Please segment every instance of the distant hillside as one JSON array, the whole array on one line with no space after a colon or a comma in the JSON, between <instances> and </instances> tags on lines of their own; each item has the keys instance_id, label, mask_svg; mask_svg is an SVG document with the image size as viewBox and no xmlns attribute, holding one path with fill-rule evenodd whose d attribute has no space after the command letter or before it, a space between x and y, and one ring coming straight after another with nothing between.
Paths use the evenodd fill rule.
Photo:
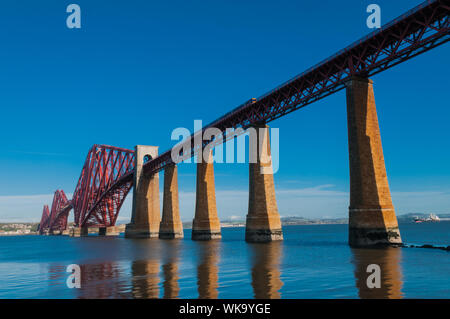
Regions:
<instances>
[{"instance_id":1,"label":"distant hillside","mask_svg":"<svg viewBox=\"0 0 450 319\"><path fill-rule=\"evenodd\" d=\"M307 225L328 224L348 224L348 218L324 219L310 219L302 217L292 216L290 217L282 217L281 219L282 225ZM222 226L229 227L236 227L245 226L246 220L221 220ZM184 222L183 227L188 229L192 227L192 222Z\"/></svg>"}]
</instances>

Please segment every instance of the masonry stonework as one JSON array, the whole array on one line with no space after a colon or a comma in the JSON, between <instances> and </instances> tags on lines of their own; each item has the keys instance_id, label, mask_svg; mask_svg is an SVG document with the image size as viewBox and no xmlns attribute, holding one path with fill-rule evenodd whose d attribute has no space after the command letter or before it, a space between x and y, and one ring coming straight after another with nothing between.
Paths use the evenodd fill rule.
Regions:
<instances>
[{"instance_id":1,"label":"masonry stonework","mask_svg":"<svg viewBox=\"0 0 450 319\"><path fill-rule=\"evenodd\" d=\"M88 236L88 227L72 227L74 228L70 228L69 232L69 236L74 237L79 237Z\"/></svg>"},{"instance_id":2,"label":"masonry stonework","mask_svg":"<svg viewBox=\"0 0 450 319\"><path fill-rule=\"evenodd\" d=\"M208 159L199 159L197 165L197 174L196 197L195 217L194 218L192 228L192 240L208 240L221 238L221 232L220 223L217 212L215 190L214 173L214 169L212 160L213 156L211 150L208 155ZM200 152L198 156L202 156L202 152Z\"/></svg>"},{"instance_id":3,"label":"masonry stonework","mask_svg":"<svg viewBox=\"0 0 450 319\"><path fill-rule=\"evenodd\" d=\"M347 84L347 105L350 175L349 237L349 245L356 246L389 245L402 243L394 208L392 202L387 178L375 103L372 80L365 78L353 77Z\"/></svg>"},{"instance_id":4,"label":"masonry stonework","mask_svg":"<svg viewBox=\"0 0 450 319\"><path fill-rule=\"evenodd\" d=\"M157 173L151 176L146 176L143 171L144 159L147 155L151 158L156 158L158 155L158 147L154 146L145 146L139 145L135 147L135 167L134 178L133 201L131 222L126 225L125 233L125 237L132 238L150 238L159 236L160 216L159 187L159 174Z\"/></svg>"},{"instance_id":5,"label":"masonry stonework","mask_svg":"<svg viewBox=\"0 0 450 319\"><path fill-rule=\"evenodd\" d=\"M270 144L269 129L267 125L254 126L256 134L253 138L256 138L256 143L250 142L250 159L257 159L254 163L249 163L249 202L248 213L246 223L246 230L245 239L249 242L266 242L278 240L282 240L283 238L281 223L276 201L271 157Z\"/></svg>"},{"instance_id":6,"label":"masonry stonework","mask_svg":"<svg viewBox=\"0 0 450 319\"><path fill-rule=\"evenodd\" d=\"M159 238L166 239L183 238L183 228L182 223L180 218L179 205L178 187L177 174L177 165L171 165L166 167L164 173L164 183L163 206L163 213L161 222L160 227Z\"/></svg>"},{"instance_id":7,"label":"masonry stonework","mask_svg":"<svg viewBox=\"0 0 450 319\"><path fill-rule=\"evenodd\" d=\"M98 235L101 236L117 236L119 235L119 231L117 226L111 226L107 227L99 227Z\"/></svg>"}]
</instances>

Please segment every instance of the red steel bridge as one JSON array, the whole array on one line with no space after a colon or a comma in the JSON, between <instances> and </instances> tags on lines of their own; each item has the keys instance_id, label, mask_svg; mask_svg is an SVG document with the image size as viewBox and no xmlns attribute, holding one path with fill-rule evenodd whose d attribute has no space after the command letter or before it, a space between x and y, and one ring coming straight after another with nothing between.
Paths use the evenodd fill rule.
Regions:
<instances>
[{"instance_id":1,"label":"red steel bridge","mask_svg":"<svg viewBox=\"0 0 450 319\"><path fill-rule=\"evenodd\" d=\"M203 128L198 134L211 127L219 128L224 134L220 141L203 141L199 144L194 143L194 136L188 141L191 152L184 155L180 153L182 159L193 156L203 147L212 142L219 143L227 140L227 129L245 129L254 124L267 123L343 89L347 81L354 76L369 77L385 70L445 43L450 40L449 23L450 0L428 0L330 57L260 97L252 100L234 109ZM103 227L114 226L121 207L133 184L134 162L134 151L105 145L94 145L89 152L71 200L68 199L62 190L56 191L50 212L47 204L44 208L39 229L41 234L53 230L63 230L67 228L67 221L70 210L74 209L74 222L76 227ZM173 163L171 149L148 162L144 165L144 174L151 176Z\"/></svg>"},{"instance_id":2,"label":"red steel bridge","mask_svg":"<svg viewBox=\"0 0 450 319\"><path fill-rule=\"evenodd\" d=\"M45 204L39 228L40 233L55 231L61 231L67 229L67 221L70 210L74 209L75 225L107 227L114 225L121 207L126 197L132 186L132 180L127 177L133 174L134 166L134 151L121 148L103 145L94 145L90 150L87 157L71 201L68 200L63 190L57 190L55 193L50 213L48 206Z\"/></svg>"}]
</instances>

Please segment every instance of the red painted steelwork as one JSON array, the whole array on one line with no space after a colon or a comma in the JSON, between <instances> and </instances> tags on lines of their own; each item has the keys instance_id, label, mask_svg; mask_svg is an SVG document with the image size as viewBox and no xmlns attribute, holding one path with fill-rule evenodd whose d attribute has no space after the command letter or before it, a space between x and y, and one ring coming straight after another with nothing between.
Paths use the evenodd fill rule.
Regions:
<instances>
[{"instance_id":1,"label":"red painted steelwork","mask_svg":"<svg viewBox=\"0 0 450 319\"><path fill-rule=\"evenodd\" d=\"M126 179L127 176L133 175L134 165L134 151L117 147L102 145L94 145L89 152L84 165L73 196L72 205L74 209L75 219L75 226L80 227L85 226L106 227L115 225L116 220L120 209L126 196L132 187L132 178ZM123 180L118 186L117 182L120 180Z\"/></svg>"},{"instance_id":2,"label":"red painted steelwork","mask_svg":"<svg viewBox=\"0 0 450 319\"><path fill-rule=\"evenodd\" d=\"M41 220L38 226L38 230L41 235L45 232L46 229L48 229L48 225L49 221L50 213L48 205L44 205L43 212L41 218Z\"/></svg>"},{"instance_id":3,"label":"red painted steelwork","mask_svg":"<svg viewBox=\"0 0 450 319\"><path fill-rule=\"evenodd\" d=\"M53 201L49 218L48 226L48 230L65 230L67 227L67 221L68 213L71 207L68 199L63 190L57 190L54 195Z\"/></svg>"}]
</instances>

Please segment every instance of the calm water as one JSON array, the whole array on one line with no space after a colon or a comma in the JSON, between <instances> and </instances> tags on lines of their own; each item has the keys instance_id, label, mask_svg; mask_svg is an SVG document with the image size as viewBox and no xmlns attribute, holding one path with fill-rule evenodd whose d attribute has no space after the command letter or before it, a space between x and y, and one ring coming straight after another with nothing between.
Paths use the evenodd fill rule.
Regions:
<instances>
[{"instance_id":1,"label":"calm water","mask_svg":"<svg viewBox=\"0 0 450 319\"><path fill-rule=\"evenodd\" d=\"M248 244L244 242L244 228L224 228L222 241L194 242L190 240L190 230L185 230L185 239L173 241L150 239L133 240L122 238L104 238L93 236L86 238L72 238L64 236L38 236L0 237L0 298L221 298L444 298L450 298L450 253L443 250L411 248L363 249L351 249L347 244L347 225L317 225L313 226L289 226L284 228L285 241L271 244ZM405 224L399 226L404 242L410 244L429 244L450 245L450 221L439 223ZM366 266L374 263L381 266L382 288L369 290L366 286ZM70 289L65 285L68 274L65 270L69 264L79 264L82 272L81 289Z\"/></svg>"}]
</instances>

